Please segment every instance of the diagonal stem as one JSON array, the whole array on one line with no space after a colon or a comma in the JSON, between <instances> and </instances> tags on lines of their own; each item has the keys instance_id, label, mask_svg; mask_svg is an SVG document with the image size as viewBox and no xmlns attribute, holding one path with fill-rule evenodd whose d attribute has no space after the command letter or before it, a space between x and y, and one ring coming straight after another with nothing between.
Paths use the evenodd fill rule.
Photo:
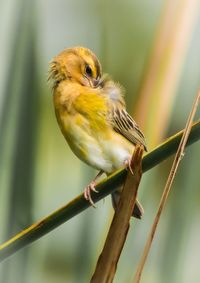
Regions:
<instances>
[{"instance_id":1,"label":"diagonal stem","mask_svg":"<svg viewBox=\"0 0 200 283\"><path fill-rule=\"evenodd\" d=\"M60 208L38 222L32 225L1 245L0 246L0 261L2 261L19 250L40 238L46 234L59 226L70 219L89 207L91 205L84 198L83 193L64 206ZM183 130L179 132L167 140L152 151L144 156L142 162L142 167L144 173L163 161L176 152L180 141L183 134ZM96 189L100 192L97 194L92 192L92 199L96 202L102 199L111 193L120 185L122 185L126 177L127 171L128 170L122 169L103 180L97 184ZM188 146L192 144L200 139L200 120L194 124L193 124L191 132L188 140L186 146Z\"/></svg>"}]
</instances>

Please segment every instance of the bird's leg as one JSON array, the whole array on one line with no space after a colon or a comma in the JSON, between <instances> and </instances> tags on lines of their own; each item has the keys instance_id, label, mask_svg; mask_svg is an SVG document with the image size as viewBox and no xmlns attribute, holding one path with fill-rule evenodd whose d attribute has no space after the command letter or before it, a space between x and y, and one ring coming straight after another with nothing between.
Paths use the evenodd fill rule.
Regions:
<instances>
[{"instance_id":1,"label":"bird's leg","mask_svg":"<svg viewBox=\"0 0 200 283\"><path fill-rule=\"evenodd\" d=\"M125 167L129 169L132 175L134 175L134 174L131 164L131 159L126 159L124 162Z\"/></svg>"},{"instance_id":2,"label":"bird's leg","mask_svg":"<svg viewBox=\"0 0 200 283\"><path fill-rule=\"evenodd\" d=\"M96 181L104 172L101 170L91 182L84 190L84 198L89 201L90 204L94 207L95 207L95 205L91 197L91 191L93 191L97 193L99 192L95 189L96 183Z\"/></svg>"}]
</instances>

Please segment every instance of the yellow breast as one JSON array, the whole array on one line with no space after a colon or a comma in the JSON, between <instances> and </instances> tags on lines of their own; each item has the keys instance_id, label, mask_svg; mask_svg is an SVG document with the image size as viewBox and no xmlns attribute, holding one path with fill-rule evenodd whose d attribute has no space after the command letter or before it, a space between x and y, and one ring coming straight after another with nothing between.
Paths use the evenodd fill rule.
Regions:
<instances>
[{"instance_id":1,"label":"yellow breast","mask_svg":"<svg viewBox=\"0 0 200 283\"><path fill-rule=\"evenodd\" d=\"M54 101L55 111L58 123L63 134L69 145L73 151L79 158L97 168L97 166L91 158L97 156L100 161L102 154L102 149L98 139L106 138L110 133L110 128L107 122L107 107L106 98L102 96L96 91L92 89L91 90L85 87L81 87L72 85L61 85L54 93Z\"/></svg>"},{"instance_id":2,"label":"yellow breast","mask_svg":"<svg viewBox=\"0 0 200 283\"><path fill-rule=\"evenodd\" d=\"M86 117L90 123L91 130L96 131L106 131L107 127L108 127L107 122L107 111L108 111L106 103L106 98L99 95L95 93L83 93L77 97L75 101L75 107L76 111Z\"/></svg>"}]
</instances>

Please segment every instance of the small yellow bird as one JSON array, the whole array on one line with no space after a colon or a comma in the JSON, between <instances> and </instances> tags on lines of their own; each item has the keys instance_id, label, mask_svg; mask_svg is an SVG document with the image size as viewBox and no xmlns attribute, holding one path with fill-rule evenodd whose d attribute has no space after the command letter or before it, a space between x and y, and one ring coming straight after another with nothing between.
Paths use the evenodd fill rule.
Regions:
<instances>
[{"instance_id":1,"label":"small yellow bird","mask_svg":"<svg viewBox=\"0 0 200 283\"><path fill-rule=\"evenodd\" d=\"M100 171L96 177L86 188L84 192L85 198L94 206L91 196L91 190L96 191L95 186L97 178L104 172L108 175L123 166L128 165L136 144L142 144L146 151L146 145L144 137L137 124L127 112L124 97L124 92L122 87L117 83L110 79L108 75L102 75L102 69L99 61L92 51L83 47L75 47L64 50L51 61L50 66L49 77L53 82L53 97L55 112L59 126L65 138L73 152L83 161L94 168ZM137 200L133 212L134 217L141 218L143 212L143 208ZM114 208L116 207L120 197L120 189L112 194L112 199Z\"/></svg>"}]
</instances>

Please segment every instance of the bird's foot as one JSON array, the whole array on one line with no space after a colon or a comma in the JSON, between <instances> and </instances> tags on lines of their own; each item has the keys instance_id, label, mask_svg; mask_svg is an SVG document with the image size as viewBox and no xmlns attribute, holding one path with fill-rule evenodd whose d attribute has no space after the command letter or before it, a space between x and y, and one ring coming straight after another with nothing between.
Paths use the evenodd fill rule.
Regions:
<instances>
[{"instance_id":1,"label":"bird's foot","mask_svg":"<svg viewBox=\"0 0 200 283\"><path fill-rule=\"evenodd\" d=\"M91 195L91 191L98 193L98 192L95 188L96 183L94 182L96 181L92 181L84 190L84 198L89 201L90 205L91 204L95 209L96 207L92 199Z\"/></svg>"},{"instance_id":2,"label":"bird's foot","mask_svg":"<svg viewBox=\"0 0 200 283\"><path fill-rule=\"evenodd\" d=\"M129 169L132 175L134 175L134 172L131 165L131 159L128 159L124 161L124 164L127 170Z\"/></svg>"}]
</instances>

